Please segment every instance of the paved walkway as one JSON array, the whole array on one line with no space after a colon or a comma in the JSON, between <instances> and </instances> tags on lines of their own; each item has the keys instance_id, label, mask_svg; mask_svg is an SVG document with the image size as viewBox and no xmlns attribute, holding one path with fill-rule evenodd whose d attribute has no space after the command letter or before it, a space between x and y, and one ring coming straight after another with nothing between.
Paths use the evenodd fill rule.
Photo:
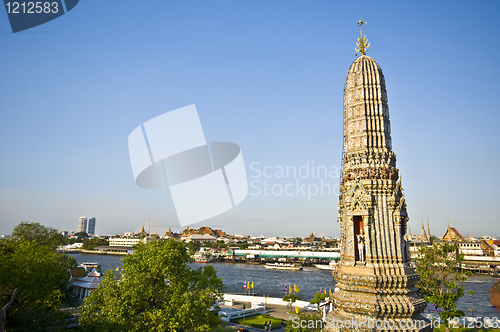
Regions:
<instances>
[{"instance_id":1,"label":"paved walkway","mask_svg":"<svg viewBox=\"0 0 500 332\"><path fill-rule=\"evenodd\" d=\"M229 322L228 324L227 322L227 326L229 326L237 328L241 328L246 329L253 332L264 332L265 330L247 326ZM285 328L281 327L277 329L272 329L273 332L284 332L285 330Z\"/></svg>"},{"instance_id":2,"label":"paved walkway","mask_svg":"<svg viewBox=\"0 0 500 332\"><path fill-rule=\"evenodd\" d=\"M268 304L267 306L268 312L266 313L273 317L287 321L287 324L291 324L290 320L298 315L295 312L295 307L292 313L287 305L276 305ZM252 332L264 332L265 330L257 328L245 326L234 323L228 322L227 326L246 329ZM233 306L220 306L223 307L238 309L242 310L244 304L246 309L251 308L251 302L235 302ZM281 327L277 329L273 329L272 332L284 332L285 328ZM301 309L300 312L312 312L311 310Z\"/></svg>"},{"instance_id":3,"label":"paved walkway","mask_svg":"<svg viewBox=\"0 0 500 332\"><path fill-rule=\"evenodd\" d=\"M287 305L278 305L268 304L267 306L268 312L267 312L270 316L288 321L292 318L297 316L295 312L295 308L293 308L291 312ZM235 302L234 306L220 306L225 307L239 309L243 309L244 304L246 309L251 308L251 302ZM300 312L311 312L310 310L300 309Z\"/></svg>"}]
</instances>

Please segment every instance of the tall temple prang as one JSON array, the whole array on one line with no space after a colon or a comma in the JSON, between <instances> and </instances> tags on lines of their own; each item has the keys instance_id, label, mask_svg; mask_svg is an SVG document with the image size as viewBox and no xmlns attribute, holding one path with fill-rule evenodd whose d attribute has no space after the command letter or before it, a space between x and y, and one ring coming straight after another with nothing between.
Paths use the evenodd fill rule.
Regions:
<instances>
[{"instance_id":1,"label":"tall temple prang","mask_svg":"<svg viewBox=\"0 0 500 332\"><path fill-rule=\"evenodd\" d=\"M406 204L399 171L396 167L396 156L392 149L388 102L385 81L381 68L371 57L365 55L369 45L361 32L356 51L362 54L352 63L347 75L344 91L344 150L343 154L338 217L341 230L341 261L334 273L338 289L332 296L336 309L326 318L334 321L368 322L363 326L345 328L334 324L327 325L326 331L370 331L374 330L409 331L431 331L430 323L420 315L426 307L426 302L417 296L415 287L420 277L409 263L409 253L406 241L406 233L408 218ZM383 326L374 326L382 322Z\"/></svg>"}]
</instances>

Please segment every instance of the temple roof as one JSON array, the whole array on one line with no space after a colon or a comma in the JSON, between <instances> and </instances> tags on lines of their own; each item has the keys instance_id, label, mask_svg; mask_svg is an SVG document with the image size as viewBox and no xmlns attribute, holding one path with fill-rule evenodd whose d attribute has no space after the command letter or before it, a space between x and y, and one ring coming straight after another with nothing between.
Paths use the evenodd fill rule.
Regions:
<instances>
[{"instance_id":1,"label":"temple roof","mask_svg":"<svg viewBox=\"0 0 500 332\"><path fill-rule=\"evenodd\" d=\"M445 233L442 237L442 240L446 241L461 242L467 242L467 241L457 229L448 225L448 227Z\"/></svg>"},{"instance_id":2,"label":"temple roof","mask_svg":"<svg viewBox=\"0 0 500 332\"><path fill-rule=\"evenodd\" d=\"M75 278L71 281L71 285L83 288L90 289L96 289L101 280L101 275L97 270L96 272L95 267L86 277L80 278Z\"/></svg>"}]
</instances>

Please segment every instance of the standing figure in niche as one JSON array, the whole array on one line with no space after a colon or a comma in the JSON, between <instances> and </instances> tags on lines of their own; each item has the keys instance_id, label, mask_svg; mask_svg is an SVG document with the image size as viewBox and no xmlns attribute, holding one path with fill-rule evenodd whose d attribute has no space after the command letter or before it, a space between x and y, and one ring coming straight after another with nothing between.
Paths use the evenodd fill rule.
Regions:
<instances>
[{"instance_id":1,"label":"standing figure in niche","mask_svg":"<svg viewBox=\"0 0 500 332\"><path fill-rule=\"evenodd\" d=\"M365 238L364 234L363 229L361 229L361 233L357 235L358 246L358 250L359 256L360 261L365 261L364 253L365 243Z\"/></svg>"}]
</instances>

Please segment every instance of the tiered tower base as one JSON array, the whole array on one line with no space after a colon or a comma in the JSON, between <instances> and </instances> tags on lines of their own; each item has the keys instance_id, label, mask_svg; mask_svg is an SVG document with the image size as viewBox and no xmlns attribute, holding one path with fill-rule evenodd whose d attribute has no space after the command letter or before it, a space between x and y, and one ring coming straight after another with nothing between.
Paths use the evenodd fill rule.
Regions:
<instances>
[{"instance_id":1,"label":"tiered tower base","mask_svg":"<svg viewBox=\"0 0 500 332\"><path fill-rule=\"evenodd\" d=\"M326 319L323 330L325 332L344 332L357 331L361 332L384 331L392 332L393 331L422 332L432 332L432 327L430 322L425 318L420 316L412 319L373 319L364 317L356 319L343 317L335 310L326 316Z\"/></svg>"}]
</instances>

